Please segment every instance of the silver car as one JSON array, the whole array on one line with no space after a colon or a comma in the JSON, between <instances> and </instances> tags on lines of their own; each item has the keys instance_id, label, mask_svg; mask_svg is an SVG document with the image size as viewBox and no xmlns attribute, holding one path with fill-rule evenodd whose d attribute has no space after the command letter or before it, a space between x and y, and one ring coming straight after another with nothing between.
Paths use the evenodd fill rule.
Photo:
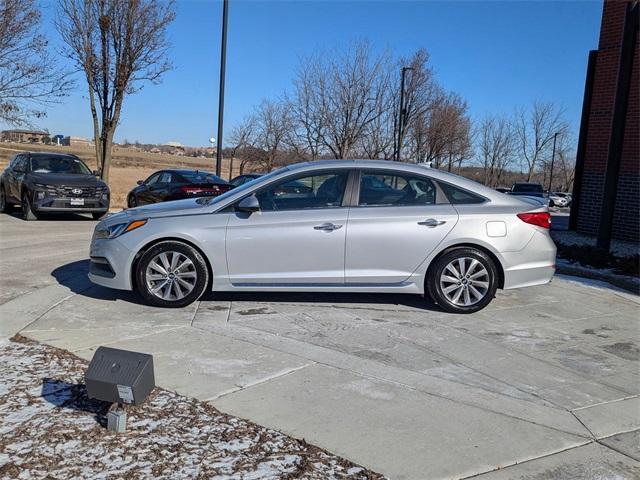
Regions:
<instances>
[{"instance_id":1,"label":"silver car","mask_svg":"<svg viewBox=\"0 0 640 480\"><path fill-rule=\"evenodd\" d=\"M447 312L468 313L480 310L490 302L498 289L509 289L548 283L554 274L556 248L549 235L550 217L546 206L536 206L498 192L467 179L418 165L381 161L342 160L295 164L275 171L214 198L180 200L131 209L109 216L97 225L91 243L90 279L99 285L124 290L137 290L149 304L166 307L181 307L196 301L207 291L389 292L427 294Z\"/></svg>"}]
</instances>

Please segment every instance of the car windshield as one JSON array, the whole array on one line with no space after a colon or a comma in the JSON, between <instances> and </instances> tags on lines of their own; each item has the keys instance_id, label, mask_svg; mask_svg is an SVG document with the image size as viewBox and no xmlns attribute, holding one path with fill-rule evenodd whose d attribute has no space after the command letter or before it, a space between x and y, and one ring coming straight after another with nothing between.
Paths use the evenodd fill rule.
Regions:
<instances>
[{"instance_id":1,"label":"car windshield","mask_svg":"<svg viewBox=\"0 0 640 480\"><path fill-rule=\"evenodd\" d=\"M34 173L72 174L79 174L90 175L91 171L88 168L81 160L72 157L50 156L36 156L30 158L30 171Z\"/></svg>"},{"instance_id":2,"label":"car windshield","mask_svg":"<svg viewBox=\"0 0 640 480\"><path fill-rule=\"evenodd\" d=\"M194 171L191 172L179 172L181 176L185 178L188 182L193 183L211 183L224 184L228 182L219 177L208 172Z\"/></svg>"},{"instance_id":3,"label":"car windshield","mask_svg":"<svg viewBox=\"0 0 640 480\"><path fill-rule=\"evenodd\" d=\"M252 180L215 197L202 197L197 200L197 202L203 205L210 205L224 200L232 195L245 191L251 188L255 185L262 182L267 180L279 174L283 171L288 169L287 167L283 167L266 174Z\"/></svg>"}]
</instances>

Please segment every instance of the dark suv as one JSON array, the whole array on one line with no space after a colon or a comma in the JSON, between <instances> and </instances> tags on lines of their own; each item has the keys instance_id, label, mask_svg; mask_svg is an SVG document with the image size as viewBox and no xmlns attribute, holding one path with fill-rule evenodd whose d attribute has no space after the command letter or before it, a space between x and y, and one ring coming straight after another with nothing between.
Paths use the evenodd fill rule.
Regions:
<instances>
[{"instance_id":1,"label":"dark suv","mask_svg":"<svg viewBox=\"0 0 640 480\"><path fill-rule=\"evenodd\" d=\"M96 178L97 172L93 172L77 157L73 155L54 153L28 152L15 155L0 177L0 211L5 212L12 204L21 205L25 220L36 220L39 213L57 213L68 212L91 213L94 219L98 219L109 210L110 193L107 184Z\"/></svg>"}]
</instances>

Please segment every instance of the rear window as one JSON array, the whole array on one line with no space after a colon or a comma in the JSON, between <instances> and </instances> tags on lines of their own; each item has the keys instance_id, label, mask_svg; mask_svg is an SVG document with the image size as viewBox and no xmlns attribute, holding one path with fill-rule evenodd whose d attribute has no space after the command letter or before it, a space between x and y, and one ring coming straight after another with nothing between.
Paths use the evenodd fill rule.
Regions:
<instances>
[{"instance_id":1,"label":"rear window","mask_svg":"<svg viewBox=\"0 0 640 480\"><path fill-rule=\"evenodd\" d=\"M483 197L453 185L445 183L439 182L439 184L451 204L478 204L483 203L487 200Z\"/></svg>"},{"instance_id":2,"label":"rear window","mask_svg":"<svg viewBox=\"0 0 640 480\"><path fill-rule=\"evenodd\" d=\"M193 171L195 172L180 172L180 175L185 178L188 182L193 183L216 183L223 184L227 182L221 178L215 175L205 172Z\"/></svg>"}]
</instances>

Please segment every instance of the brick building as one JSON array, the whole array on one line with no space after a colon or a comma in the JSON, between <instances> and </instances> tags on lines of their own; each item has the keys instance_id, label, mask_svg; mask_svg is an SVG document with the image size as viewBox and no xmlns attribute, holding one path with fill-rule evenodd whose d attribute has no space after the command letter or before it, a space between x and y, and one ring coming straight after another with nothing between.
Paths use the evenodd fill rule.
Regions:
<instances>
[{"instance_id":1,"label":"brick building","mask_svg":"<svg viewBox=\"0 0 640 480\"><path fill-rule=\"evenodd\" d=\"M640 243L640 53L638 31L638 23L640 16L640 1L605 0L604 4L598 49L590 52L585 90L577 156L573 206L570 221L570 229L598 238L598 246L609 250L611 238Z\"/></svg>"}]
</instances>

